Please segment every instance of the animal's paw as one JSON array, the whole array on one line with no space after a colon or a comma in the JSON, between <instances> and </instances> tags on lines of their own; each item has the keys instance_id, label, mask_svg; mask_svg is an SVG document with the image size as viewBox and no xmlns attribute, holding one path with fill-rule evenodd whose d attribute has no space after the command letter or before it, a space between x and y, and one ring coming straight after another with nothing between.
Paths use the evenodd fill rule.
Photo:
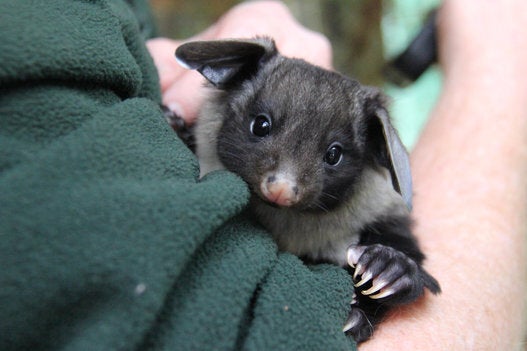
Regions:
<instances>
[{"instance_id":1,"label":"animal's paw","mask_svg":"<svg viewBox=\"0 0 527 351\"><path fill-rule=\"evenodd\" d=\"M423 270L419 264L403 253L391 247L378 244L365 246L352 246L348 248L348 263L354 270L353 278L355 287L363 295L367 296L371 299L377 300L381 303L391 305L408 303L414 301L423 294L425 286L434 293L438 293L440 289L436 280Z\"/></svg>"},{"instance_id":2,"label":"animal's paw","mask_svg":"<svg viewBox=\"0 0 527 351\"><path fill-rule=\"evenodd\" d=\"M371 324L364 311L352 302L352 306L350 311L348 317L347 321L343 328L344 332L351 335L358 344L368 339L373 335L374 329L373 323Z\"/></svg>"},{"instance_id":3,"label":"animal's paw","mask_svg":"<svg viewBox=\"0 0 527 351\"><path fill-rule=\"evenodd\" d=\"M177 134L182 141L193 151L195 151L196 144L194 135L193 126L191 126L180 116L166 106L161 104L161 109L165 118L165 119Z\"/></svg>"}]
</instances>

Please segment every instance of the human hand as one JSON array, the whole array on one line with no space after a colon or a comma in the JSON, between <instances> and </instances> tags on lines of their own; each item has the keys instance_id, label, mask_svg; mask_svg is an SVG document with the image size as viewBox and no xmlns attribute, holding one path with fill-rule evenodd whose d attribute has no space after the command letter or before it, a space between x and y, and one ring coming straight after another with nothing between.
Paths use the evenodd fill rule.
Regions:
<instances>
[{"instance_id":1,"label":"human hand","mask_svg":"<svg viewBox=\"0 0 527 351\"><path fill-rule=\"evenodd\" d=\"M147 46L153 58L159 73L163 104L167 106L187 122L192 123L196 118L200 107L204 99L203 78L197 72L184 69L175 60L174 53L177 47L187 41L200 40L210 40L232 38L248 38L260 35L270 36L275 40L278 50L285 56L301 58L309 62L331 70L332 54L331 45L325 37L304 27L296 21L286 6L276 1L256 1L241 4L231 9L213 25L200 34L185 40L173 40L165 38L156 38L148 41Z\"/></svg>"}]
</instances>

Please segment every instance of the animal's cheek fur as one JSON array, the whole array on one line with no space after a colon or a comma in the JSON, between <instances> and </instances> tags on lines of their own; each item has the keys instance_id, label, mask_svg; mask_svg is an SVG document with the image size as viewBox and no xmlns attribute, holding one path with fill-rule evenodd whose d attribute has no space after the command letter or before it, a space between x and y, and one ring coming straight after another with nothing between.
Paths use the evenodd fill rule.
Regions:
<instances>
[{"instance_id":1,"label":"animal's cheek fur","mask_svg":"<svg viewBox=\"0 0 527 351\"><path fill-rule=\"evenodd\" d=\"M278 160L275 161L267 156L265 151L255 147L254 143L249 142L236 139L218 138L218 155L225 168L239 175L249 186L253 192L259 187L261 176L264 172L275 164Z\"/></svg>"},{"instance_id":2,"label":"animal's cheek fur","mask_svg":"<svg viewBox=\"0 0 527 351\"><path fill-rule=\"evenodd\" d=\"M357 182L362 171L362 164L353 162L346 162L334 169L324 169L320 176L320 180L321 188L315 201L316 205L311 209L316 210L331 210L337 207L348 199L353 195L354 189Z\"/></svg>"}]
</instances>

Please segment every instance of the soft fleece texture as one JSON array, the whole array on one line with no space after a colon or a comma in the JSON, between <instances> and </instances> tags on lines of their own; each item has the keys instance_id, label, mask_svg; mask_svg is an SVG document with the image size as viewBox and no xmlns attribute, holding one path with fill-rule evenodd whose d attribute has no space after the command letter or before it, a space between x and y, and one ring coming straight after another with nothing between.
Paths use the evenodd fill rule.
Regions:
<instances>
[{"instance_id":1,"label":"soft fleece texture","mask_svg":"<svg viewBox=\"0 0 527 351\"><path fill-rule=\"evenodd\" d=\"M351 278L341 269L327 265L308 267L292 255L278 252L271 238L244 213L249 193L244 183L231 173L217 172L200 181L196 159L167 126L159 109L160 95L157 73L143 41L154 32L144 3L137 1L71 1L55 0L38 1L0 0L0 350L148 350L354 350L354 342L341 332L352 295Z\"/></svg>"}]
</instances>

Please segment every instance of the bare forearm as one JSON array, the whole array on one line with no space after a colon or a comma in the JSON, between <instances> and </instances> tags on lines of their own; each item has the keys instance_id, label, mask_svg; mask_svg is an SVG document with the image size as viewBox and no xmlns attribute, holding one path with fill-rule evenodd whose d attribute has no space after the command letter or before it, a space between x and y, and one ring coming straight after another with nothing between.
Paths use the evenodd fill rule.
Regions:
<instances>
[{"instance_id":1,"label":"bare forearm","mask_svg":"<svg viewBox=\"0 0 527 351\"><path fill-rule=\"evenodd\" d=\"M415 203L416 233L428 257L427 268L441 283L444 293L439 297L425 298L420 304L401 309L390 321L382 325L376 337L361 350L382 350L384 345L400 345L402 337L415 349L429 350L462 349L493 350L498 349L519 350L523 325L526 270L525 238L527 226L527 152L524 141L527 134L527 115L522 106L510 104L503 110L503 101L490 98L484 105L479 101L467 101L445 94L412 158L415 178ZM482 118L463 118L474 114ZM460 131L471 131L467 135Z\"/></svg>"},{"instance_id":2,"label":"bare forearm","mask_svg":"<svg viewBox=\"0 0 527 351\"><path fill-rule=\"evenodd\" d=\"M517 350L521 349L525 322L527 206L527 89L524 78L527 74L517 45L511 44L492 52L486 59L475 58L468 64L451 64L447 68L444 92L412 156L412 163L415 185L415 203L416 233L428 258L426 266L442 285L443 293L440 297L425 297L420 303L400 309L386 323L382 324L375 338L362 346L361 350L381 350L396 346L400 349L433 350Z\"/></svg>"}]
</instances>

